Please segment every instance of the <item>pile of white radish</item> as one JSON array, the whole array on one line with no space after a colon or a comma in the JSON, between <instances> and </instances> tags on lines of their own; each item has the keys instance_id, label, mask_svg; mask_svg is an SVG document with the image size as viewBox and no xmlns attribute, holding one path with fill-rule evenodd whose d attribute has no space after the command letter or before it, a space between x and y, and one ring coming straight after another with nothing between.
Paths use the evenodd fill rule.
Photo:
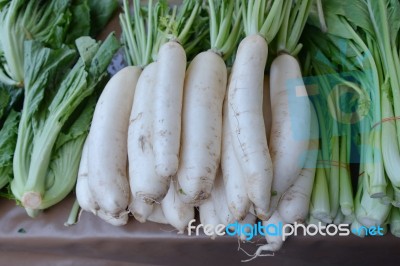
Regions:
<instances>
[{"instance_id":1,"label":"pile of white radish","mask_svg":"<svg viewBox=\"0 0 400 266\"><path fill-rule=\"evenodd\" d=\"M121 70L113 76L105 88L96 107L89 135L84 148L76 189L77 199L82 209L93 213L113 225L124 225L130 213L140 222L150 221L172 225L180 233L184 232L198 209L201 223L214 226L234 223L255 224L257 217L266 224L280 221L284 223L304 222L307 216L317 157L318 141L318 125L312 123L312 111L297 60L287 53L282 53L273 60L269 76L265 76L269 44L283 27L292 7L297 2L278 0L268 2L264 0L244 1L213 0L201 1L186 0L180 8L164 9L150 1L146 11L140 9L139 0L134 3L134 19L130 17L128 3L124 1L124 13L121 18L125 48L130 54L127 61L132 65ZM187 47L194 47L193 43L184 44L188 34L202 34L191 29L203 9L208 11L210 37L208 50L201 51L188 63ZM276 251L282 246L281 242L267 237L268 246L261 247L256 256L263 250ZM169 14L162 31L157 27L160 14ZM235 58L230 74L226 63L229 58ZM246 35L238 45L243 28ZM214 239L217 235L211 231L206 233ZM246 235L241 234L239 239L246 240Z\"/></svg>"}]
</instances>

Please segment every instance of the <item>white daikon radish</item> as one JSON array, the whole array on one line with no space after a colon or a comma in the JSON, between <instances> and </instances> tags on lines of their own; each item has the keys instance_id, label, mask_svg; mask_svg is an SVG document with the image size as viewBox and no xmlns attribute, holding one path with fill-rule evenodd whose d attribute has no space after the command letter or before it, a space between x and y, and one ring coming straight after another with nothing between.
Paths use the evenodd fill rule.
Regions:
<instances>
[{"instance_id":1,"label":"white daikon radish","mask_svg":"<svg viewBox=\"0 0 400 266\"><path fill-rule=\"evenodd\" d=\"M274 1L268 4L263 1L241 1L244 31L246 36L240 43L236 54L228 88L228 113L232 136L232 141L236 155L243 171L246 182L246 188L249 199L253 203L257 217L263 220L268 218L267 212L269 208L271 191L271 185L273 177L273 168L268 146L263 115L263 94L264 74L268 52L268 43L272 41L279 30L286 7L290 5L290 1Z\"/></svg>"},{"instance_id":2,"label":"white daikon radish","mask_svg":"<svg viewBox=\"0 0 400 266\"><path fill-rule=\"evenodd\" d=\"M213 202L214 205L218 216L222 224L227 225L234 222L235 221L235 217L234 216L230 211L229 206L228 208L227 198L225 193L226 191L224 187L224 184L222 176L222 172L220 168L219 168L216 175L214 187L211 193Z\"/></svg>"},{"instance_id":3,"label":"white daikon radish","mask_svg":"<svg viewBox=\"0 0 400 266\"><path fill-rule=\"evenodd\" d=\"M129 119L130 114L137 81L141 72L141 68L129 66L121 70L112 77L105 87L99 99L95 109L90 130L90 136L88 144L88 167L89 173L88 180L89 188L95 201L98 205L105 217L109 216L113 218L127 220L127 209L129 202L130 192L127 173L127 138Z\"/></svg>"},{"instance_id":4,"label":"white daikon radish","mask_svg":"<svg viewBox=\"0 0 400 266\"><path fill-rule=\"evenodd\" d=\"M284 192L295 182L303 168L307 155L308 144L310 136L310 122L311 118L310 104L298 62L295 58L287 54L282 54L275 58L271 66L270 75L270 81L272 120L272 125L270 141L270 151L273 163L274 175L271 191L272 193L269 215L274 212Z\"/></svg>"},{"instance_id":5,"label":"white daikon radish","mask_svg":"<svg viewBox=\"0 0 400 266\"><path fill-rule=\"evenodd\" d=\"M177 193L175 189L175 184L170 184L168 192L164 199L161 202L161 207L167 221L170 224L178 230L178 234L183 234L189 223L193 219L195 214L193 206L183 203ZM170 181L173 182L175 181Z\"/></svg>"},{"instance_id":6,"label":"white daikon radish","mask_svg":"<svg viewBox=\"0 0 400 266\"><path fill-rule=\"evenodd\" d=\"M96 214L99 207L95 201L89 188L88 178L89 174L88 167L88 140L89 136L87 136L84 146L83 146L81 158L78 174L76 186L76 196L79 206L84 210Z\"/></svg>"},{"instance_id":7,"label":"white daikon radish","mask_svg":"<svg viewBox=\"0 0 400 266\"><path fill-rule=\"evenodd\" d=\"M177 177L179 194L184 202L195 205L199 205L210 196L217 169L220 163L222 134L222 108L226 90L227 78L227 69L224 60L230 57L240 36L241 9L240 2L237 6L235 1L227 1L217 5L214 0L208 0L208 4L210 32L210 50L198 54L191 62L187 70L185 79L182 122L182 132L180 162Z\"/></svg>"},{"instance_id":8,"label":"white daikon radish","mask_svg":"<svg viewBox=\"0 0 400 266\"><path fill-rule=\"evenodd\" d=\"M227 113L228 111L228 107L227 100L224 101L223 124L222 153L221 156L221 167L223 176L224 186L227 204L230 211L236 220L240 221L245 218L249 210L251 204L247 194L245 179L243 175L243 171L239 163L234 150L231 138L232 134Z\"/></svg>"},{"instance_id":9,"label":"white daikon radish","mask_svg":"<svg viewBox=\"0 0 400 266\"><path fill-rule=\"evenodd\" d=\"M162 181L156 173L155 168L153 146L153 130L154 110L152 105L154 88L158 71L158 63L150 63L143 71L138 81L129 121L128 138L127 138L129 166L129 173L130 187L133 198L129 208L136 219L144 223L152 211L153 204L162 200L165 196L169 186L169 181L166 180Z\"/></svg>"},{"instance_id":10,"label":"white daikon radish","mask_svg":"<svg viewBox=\"0 0 400 266\"><path fill-rule=\"evenodd\" d=\"M217 237L216 230L220 230L224 232L225 228L222 224L221 220L220 220L211 195L210 197L203 201L203 202L199 207L200 224L204 225L203 229L206 235L212 237L210 238L214 240Z\"/></svg>"},{"instance_id":11,"label":"white daikon radish","mask_svg":"<svg viewBox=\"0 0 400 266\"><path fill-rule=\"evenodd\" d=\"M232 141L235 153L243 170L243 174L246 181L246 188L249 199L253 202L257 214L259 218L264 219L269 207L270 191L273 175L273 170L272 163L268 148L263 115L263 88L264 70L267 58L267 54L268 48L266 40L259 35L250 35L241 41L236 56L232 71L228 88L228 112L229 124L231 128L232 136Z\"/></svg>"},{"instance_id":12,"label":"white daikon radish","mask_svg":"<svg viewBox=\"0 0 400 266\"><path fill-rule=\"evenodd\" d=\"M158 65L157 77L152 99L152 104L155 110L154 115L153 142L153 146L155 158L155 171L161 178L160 182L169 184L172 175L175 175L178 169L180 141L181 137L181 118L183 94L183 88L185 76L186 64L186 54L184 48L178 42L170 41L162 45L158 53L157 63Z\"/></svg>"},{"instance_id":13,"label":"white daikon radish","mask_svg":"<svg viewBox=\"0 0 400 266\"><path fill-rule=\"evenodd\" d=\"M212 51L207 51L197 55L190 64L187 70L185 84L182 124L181 160L177 176L178 184L177 189L182 200L186 203L195 205L199 205L210 196L217 170L220 162L222 130L222 107L226 89L227 73L226 65L221 57Z\"/></svg>"},{"instance_id":14,"label":"white daikon radish","mask_svg":"<svg viewBox=\"0 0 400 266\"><path fill-rule=\"evenodd\" d=\"M284 194L278 205L278 211L284 222L289 223L304 223L309 213L309 206L317 164L319 141L319 129L317 117L314 109L311 104L311 127L310 138L305 165L300 172L299 176L295 182Z\"/></svg>"}]
</instances>

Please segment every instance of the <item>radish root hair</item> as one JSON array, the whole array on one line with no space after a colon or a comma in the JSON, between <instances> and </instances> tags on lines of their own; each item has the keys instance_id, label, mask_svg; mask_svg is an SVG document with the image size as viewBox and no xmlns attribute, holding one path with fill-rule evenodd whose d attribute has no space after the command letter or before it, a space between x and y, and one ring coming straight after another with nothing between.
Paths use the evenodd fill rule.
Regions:
<instances>
[{"instance_id":1,"label":"radish root hair","mask_svg":"<svg viewBox=\"0 0 400 266\"><path fill-rule=\"evenodd\" d=\"M246 252L245 252L250 258L246 260L242 260L242 262L248 262L253 260L257 258L257 257L274 256L275 254L276 253L273 253L279 249L279 245L276 244L278 243L272 243L270 244L266 244L259 247L258 248L256 252L252 255L251 255ZM263 250L264 251L272 252L272 254L262 254Z\"/></svg>"}]
</instances>

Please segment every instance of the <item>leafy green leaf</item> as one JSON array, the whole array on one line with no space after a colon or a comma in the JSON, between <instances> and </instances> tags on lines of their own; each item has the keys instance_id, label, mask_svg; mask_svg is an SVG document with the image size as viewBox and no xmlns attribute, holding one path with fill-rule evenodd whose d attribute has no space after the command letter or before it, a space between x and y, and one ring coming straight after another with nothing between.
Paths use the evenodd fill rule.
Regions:
<instances>
[{"instance_id":1,"label":"leafy green leaf","mask_svg":"<svg viewBox=\"0 0 400 266\"><path fill-rule=\"evenodd\" d=\"M389 0L388 5L388 19L387 19L389 23L389 32L391 39L391 43L395 46L396 38L398 38L398 33L400 29L400 1L396 0Z\"/></svg>"},{"instance_id":2,"label":"leafy green leaf","mask_svg":"<svg viewBox=\"0 0 400 266\"><path fill-rule=\"evenodd\" d=\"M20 113L19 113L12 110L5 121L4 126L0 130L0 188L4 187L12 178L13 172L12 164L14 152L16 146L18 127L20 117Z\"/></svg>"},{"instance_id":3,"label":"leafy green leaf","mask_svg":"<svg viewBox=\"0 0 400 266\"><path fill-rule=\"evenodd\" d=\"M59 49L46 48L40 43L33 41L27 42L25 50L27 57L25 70L26 74L26 81L24 107L21 118L14 161L14 178L11 184L11 188L15 198L25 204L23 200L25 194L37 193L43 201L38 206L25 208L30 216L35 216L40 209L46 208L56 203L70 192L75 181L81 150L89 124L92 109L76 113L82 105L90 96L97 95L95 91L107 76L106 69L114 54L119 49L119 44L114 35L110 34L103 43L99 44L88 37L81 37L76 42L80 56L71 69L70 62L75 59L76 51L65 46Z\"/></svg>"},{"instance_id":4,"label":"leafy green leaf","mask_svg":"<svg viewBox=\"0 0 400 266\"><path fill-rule=\"evenodd\" d=\"M95 37L106 25L115 13L118 7L118 1L114 0L88 0L88 4L90 8L90 36Z\"/></svg>"},{"instance_id":5,"label":"leafy green leaf","mask_svg":"<svg viewBox=\"0 0 400 266\"><path fill-rule=\"evenodd\" d=\"M74 44L75 40L82 36L86 36L90 34L91 27L90 16L90 9L88 4L86 0L82 1L74 1L70 8L71 16L71 21L68 28L68 33L66 36L65 43L70 44ZM101 0L97 2L102 2Z\"/></svg>"}]
</instances>

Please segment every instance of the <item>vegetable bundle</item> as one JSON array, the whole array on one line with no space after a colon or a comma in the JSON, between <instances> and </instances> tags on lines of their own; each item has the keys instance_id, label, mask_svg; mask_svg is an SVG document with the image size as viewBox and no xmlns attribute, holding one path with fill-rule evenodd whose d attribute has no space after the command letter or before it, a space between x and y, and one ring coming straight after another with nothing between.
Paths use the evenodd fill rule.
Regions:
<instances>
[{"instance_id":1,"label":"vegetable bundle","mask_svg":"<svg viewBox=\"0 0 400 266\"><path fill-rule=\"evenodd\" d=\"M0 149L1 153L0 168L1 187L10 184L7 196L16 199L26 210L29 215L35 217L39 211L54 205L70 193L75 184L83 142L86 136L98 94L107 78L106 69L119 45L115 37L111 34L101 45L89 36L97 33L95 26L105 26L116 7L116 2L105 0L95 6L92 1L32 1L12 0L0 5L0 30L2 37L0 41L0 92L1 96L0 117ZM100 15L102 8L106 8L104 13Z\"/></svg>"},{"instance_id":2,"label":"vegetable bundle","mask_svg":"<svg viewBox=\"0 0 400 266\"><path fill-rule=\"evenodd\" d=\"M396 96L399 87L397 71L399 66L398 55L398 34L400 27L400 3L396 1L357 1L357 5L346 5L337 1L323 1L327 29L325 34L318 30L318 17L313 15L305 35L310 37L306 43L309 50L306 68L319 79L320 95L314 99L321 125L321 151L320 158L322 162L328 162L333 166L325 168L316 178L321 181L315 183L310 215L320 221L352 224L352 228L378 226L385 227L390 221L391 208L396 212L398 207L398 197L395 193L398 189L397 170L399 152L396 107ZM356 183L357 191L354 198L348 171L348 166L352 157L359 166ZM328 103L328 109L322 105Z\"/></svg>"}]
</instances>

